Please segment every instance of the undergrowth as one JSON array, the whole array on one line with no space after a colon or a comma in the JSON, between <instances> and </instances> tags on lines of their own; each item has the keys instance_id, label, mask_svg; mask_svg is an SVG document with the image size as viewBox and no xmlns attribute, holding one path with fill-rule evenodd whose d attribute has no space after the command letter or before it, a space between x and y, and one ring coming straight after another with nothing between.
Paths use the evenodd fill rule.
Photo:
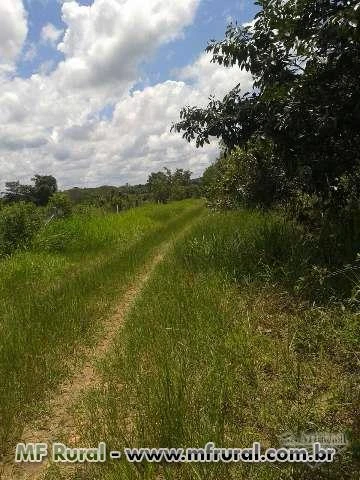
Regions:
<instances>
[{"instance_id":1,"label":"undergrowth","mask_svg":"<svg viewBox=\"0 0 360 480\"><path fill-rule=\"evenodd\" d=\"M122 460L78 470L74 478L115 480L119 479L234 480L249 479L258 480L357 479L359 464L359 394L357 386L359 369L359 325L357 313L334 304L312 305L293 290L296 280L311 254L297 234L296 226L287 224L281 219L254 212L238 212L225 214L208 214L174 249L160 266L128 317L114 348L100 368L102 379L101 385L84 395L77 407L81 445L96 445L100 440L107 441L108 448L139 447L202 447L209 441L221 447L249 447L257 440L265 447L280 447L280 436L289 432L347 432L350 440L347 451L338 456L335 463L315 468L293 464L211 464L191 463L174 465L145 463L134 465Z\"/></svg>"},{"instance_id":2,"label":"undergrowth","mask_svg":"<svg viewBox=\"0 0 360 480\"><path fill-rule=\"evenodd\" d=\"M81 345L93 343L101 333L101 322L105 315L109 315L114 305L130 282L159 245L180 229L191 219L197 216L202 207L201 202L187 201L163 206L150 205L119 215L79 215L66 219L52 222L39 231L28 250L18 252L0 262L0 376L1 380L0 413L0 447L4 448L21 434L24 423L37 417L44 407L47 393L54 389L63 378L71 374L81 353Z\"/></svg>"}]
</instances>

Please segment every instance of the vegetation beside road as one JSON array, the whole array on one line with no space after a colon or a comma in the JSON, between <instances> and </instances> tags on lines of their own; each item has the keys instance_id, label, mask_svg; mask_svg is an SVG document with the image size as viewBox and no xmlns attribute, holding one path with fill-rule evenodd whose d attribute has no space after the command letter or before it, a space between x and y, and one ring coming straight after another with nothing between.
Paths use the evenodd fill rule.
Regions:
<instances>
[{"instance_id":1,"label":"vegetation beside road","mask_svg":"<svg viewBox=\"0 0 360 480\"><path fill-rule=\"evenodd\" d=\"M218 65L237 66L253 75L253 92L243 92L239 84L220 101L212 97L207 107L185 106L173 129L200 147L215 137L220 140L220 158L206 170L200 183L185 170L152 172L145 186L72 190L69 196L58 193L55 177L35 175L32 186L9 182L0 208L0 293L1 305L0 374L4 381L0 404L2 445L18 436L25 421L44 405L44 396L72 371L68 359L76 361L79 347L101 336L101 321L155 249L204 211L201 201L188 200L167 205L148 205L121 215L108 214L147 202L163 203L205 195L211 210L180 240L155 271L130 312L113 348L98 367L102 384L83 393L73 415L78 421L78 443L95 445L102 439L111 447L203 447L208 441L224 447L246 447L259 440L264 447L280 445L279 435L289 432L347 432L349 447L333 463L311 470L307 465L283 464L236 465L230 464L132 465L123 461L85 467L74 473L74 479L259 480L357 480L360 468L359 353L360 136L359 131L360 2L258 1L259 13L250 25L230 24L222 41L211 41L207 50ZM55 470L48 477L61 478L62 472Z\"/></svg>"},{"instance_id":2,"label":"vegetation beside road","mask_svg":"<svg viewBox=\"0 0 360 480\"><path fill-rule=\"evenodd\" d=\"M137 465L127 463L125 459L80 469L74 478L89 479L213 479L294 480L314 478L325 480L357 479L359 446L357 371L360 332L357 314L334 304L318 307L307 301L297 289L291 289L299 278L302 259L298 253L306 253L294 225L285 223L277 214L262 214L254 211L209 213L180 240L162 263L128 316L114 348L101 368L102 384L84 395L76 410L81 445L97 445L99 439L107 442L110 450L128 447L203 447L208 441L222 447L247 447L257 440L265 447L280 447L279 435L289 432L318 431L347 432L352 443L347 452L339 456L334 464L312 469L308 466L289 464L208 464L194 463L173 465L144 463ZM56 468L49 478L58 478Z\"/></svg>"},{"instance_id":3,"label":"vegetation beside road","mask_svg":"<svg viewBox=\"0 0 360 480\"><path fill-rule=\"evenodd\" d=\"M0 330L0 376L2 380L0 403L0 443L2 451L7 444L20 436L25 422L37 417L44 404L47 392L56 387L61 379L70 376L81 354L81 346L95 341L101 334L102 318L110 313L129 283L160 244L168 239L190 220L198 215L203 205L198 201L185 201L166 205L149 205L128 211L121 215L107 214L76 215L50 223L40 229L27 250L18 252L0 262Z\"/></svg>"}]
</instances>

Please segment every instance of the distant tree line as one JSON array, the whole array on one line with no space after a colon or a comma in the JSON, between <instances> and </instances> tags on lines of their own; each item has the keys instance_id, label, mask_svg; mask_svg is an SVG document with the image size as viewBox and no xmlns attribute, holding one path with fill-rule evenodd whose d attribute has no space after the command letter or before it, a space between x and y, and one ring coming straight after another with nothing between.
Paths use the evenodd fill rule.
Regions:
<instances>
[{"instance_id":1,"label":"distant tree line","mask_svg":"<svg viewBox=\"0 0 360 480\"><path fill-rule=\"evenodd\" d=\"M36 175L31 179L33 183L32 185L22 184L18 181L6 182L2 198L5 203L13 203L22 201L31 202L38 206L43 206L47 205L50 198L58 190L56 178L50 175L48 176Z\"/></svg>"},{"instance_id":2,"label":"distant tree line","mask_svg":"<svg viewBox=\"0 0 360 480\"><path fill-rule=\"evenodd\" d=\"M148 189L152 199L160 203L165 203L172 200L180 200L195 197L199 197L201 193L200 186L200 179L191 180L192 173L188 170L178 169L177 168L173 174L168 168L164 168L164 171L155 172L150 175L147 183Z\"/></svg>"},{"instance_id":3,"label":"distant tree line","mask_svg":"<svg viewBox=\"0 0 360 480\"><path fill-rule=\"evenodd\" d=\"M169 201L181 200L201 196L200 179L191 179L191 172L187 170L177 169L172 173L168 168L164 168L163 171L153 172L149 175L148 180L146 184L131 185L127 184L119 187L109 186L103 186L92 188L80 188L76 187L66 191L74 205L86 205L98 207L111 211L120 211L139 206L144 203L153 201L161 203L165 203Z\"/></svg>"},{"instance_id":4,"label":"distant tree line","mask_svg":"<svg viewBox=\"0 0 360 480\"><path fill-rule=\"evenodd\" d=\"M32 184L22 184L18 181L6 182L0 201L0 256L9 255L19 248L25 248L30 245L35 235L44 224L58 218L67 217L74 212L81 213L87 213L95 208L103 212L118 212L139 206L147 202L159 202L163 203L174 200L180 200L201 195L200 179L191 180L191 171L178 169L173 173L167 168L163 172L151 173L146 184L141 184L132 186L128 184L119 187L109 186L103 186L95 188L73 188L59 193L56 178L50 175L35 175L31 180Z\"/></svg>"},{"instance_id":5,"label":"distant tree line","mask_svg":"<svg viewBox=\"0 0 360 480\"><path fill-rule=\"evenodd\" d=\"M77 187L67 190L66 192L75 206L89 206L103 209L109 211L121 211L136 207L149 200L146 188L144 185L138 185L134 186L126 185L121 187L109 186L104 186L92 188L81 188Z\"/></svg>"},{"instance_id":6,"label":"distant tree line","mask_svg":"<svg viewBox=\"0 0 360 480\"><path fill-rule=\"evenodd\" d=\"M75 187L59 193L56 178L51 175L35 175L31 180L32 184L23 184L18 181L6 182L4 191L1 196L0 207L20 203L30 203L38 207L47 207L48 212L58 216L68 215L73 207L84 206L100 208L106 211L120 211L136 207L144 203L153 201L162 203L194 197L201 196L200 179L192 179L190 170L177 169L173 172L166 167L162 171L150 173L146 184L116 186L103 186L92 188L83 188Z\"/></svg>"}]
</instances>

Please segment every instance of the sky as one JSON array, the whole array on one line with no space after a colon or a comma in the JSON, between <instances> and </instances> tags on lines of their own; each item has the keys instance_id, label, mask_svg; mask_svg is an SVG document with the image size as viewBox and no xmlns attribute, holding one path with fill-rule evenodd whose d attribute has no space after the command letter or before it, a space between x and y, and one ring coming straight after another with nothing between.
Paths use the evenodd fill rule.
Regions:
<instances>
[{"instance_id":1,"label":"sky","mask_svg":"<svg viewBox=\"0 0 360 480\"><path fill-rule=\"evenodd\" d=\"M183 139L180 133L170 132L171 124L178 120L180 109L186 105L206 106L210 94L219 98L240 82L244 93L251 88L251 77L237 67L225 68L210 62L211 56L204 51L210 39L222 40L227 25L231 22L246 23L252 20L256 12L253 1L241 0L0 0L0 183L17 180L28 183L34 174L55 175L61 188L144 183L151 172L160 170L164 167L191 169L195 178L218 156L217 140L200 150Z\"/></svg>"}]
</instances>

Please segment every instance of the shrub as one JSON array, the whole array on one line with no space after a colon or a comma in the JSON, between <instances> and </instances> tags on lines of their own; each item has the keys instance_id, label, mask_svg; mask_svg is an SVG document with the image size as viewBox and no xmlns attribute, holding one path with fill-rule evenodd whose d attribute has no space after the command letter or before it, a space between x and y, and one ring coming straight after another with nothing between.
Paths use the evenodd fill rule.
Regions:
<instances>
[{"instance_id":1,"label":"shrub","mask_svg":"<svg viewBox=\"0 0 360 480\"><path fill-rule=\"evenodd\" d=\"M0 212L0 255L9 255L19 248L24 248L28 247L32 239L42 224L41 213L40 209L29 203L22 202L3 208Z\"/></svg>"},{"instance_id":2,"label":"shrub","mask_svg":"<svg viewBox=\"0 0 360 480\"><path fill-rule=\"evenodd\" d=\"M67 194L58 192L52 195L49 201L49 212L57 217L66 217L71 215L73 206L71 201Z\"/></svg>"},{"instance_id":3,"label":"shrub","mask_svg":"<svg viewBox=\"0 0 360 480\"><path fill-rule=\"evenodd\" d=\"M277 162L272 143L259 138L249 141L245 148L236 148L231 154L222 156L216 163L208 168L203 177L203 188L208 199L219 208L235 208L241 205L253 207L269 207L282 199L288 187L286 181L284 171Z\"/></svg>"}]
</instances>

